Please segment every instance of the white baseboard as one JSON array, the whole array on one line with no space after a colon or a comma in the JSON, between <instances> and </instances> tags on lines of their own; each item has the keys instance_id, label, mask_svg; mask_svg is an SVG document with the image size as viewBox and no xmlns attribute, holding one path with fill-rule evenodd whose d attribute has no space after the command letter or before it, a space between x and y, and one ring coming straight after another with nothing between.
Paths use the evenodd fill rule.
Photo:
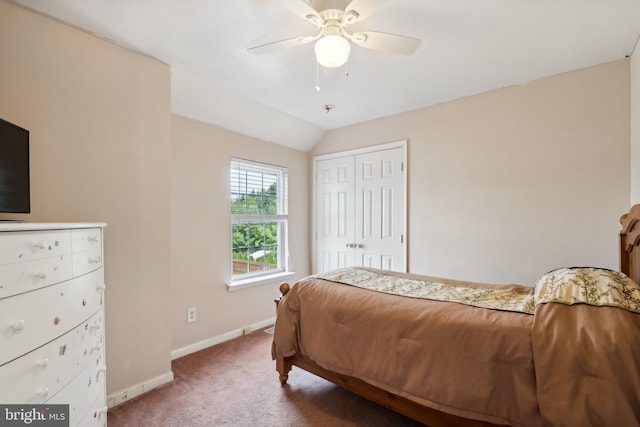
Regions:
<instances>
[{"instance_id":1,"label":"white baseboard","mask_svg":"<svg viewBox=\"0 0 640 427\"><path fill-rule=\"evenodd\" d=\"M182 357L195 352L246 334L256 330L272 326L275 322L275 317L249 325L239 329L233 330L224 334L209 338L178 349L172 350L171 355L172 360Z\"/></svg>"},{"instance_id":2,"label":"white baseboard","mask_svg":"<svg viewBox=\"0 0 640 427\"><path fill-rule=\"evenodd\" d=\"M173 371L166 372L167 373L127 388L127 389L112 393L107 396L107 400L108 408L111 408L162 385L172 382L174 378Z\"/></svg>"}]
</instances>

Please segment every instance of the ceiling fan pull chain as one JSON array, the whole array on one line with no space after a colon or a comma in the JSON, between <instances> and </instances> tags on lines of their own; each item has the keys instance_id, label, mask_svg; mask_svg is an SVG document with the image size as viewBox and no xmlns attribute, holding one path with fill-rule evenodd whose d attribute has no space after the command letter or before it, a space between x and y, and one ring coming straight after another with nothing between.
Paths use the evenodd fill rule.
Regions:
<instances>
[{"instance_id":1,"label":"ceiling fan pull chain","mask_svg":"<svg viewBox=\"0 0 640 427\"><path fill-rule=\"evenodd\" d=\"M315 90L318 92L320 92L321 89L319 83L319 64L316 60L316 81Z\"/></svg>"}]
</instances>

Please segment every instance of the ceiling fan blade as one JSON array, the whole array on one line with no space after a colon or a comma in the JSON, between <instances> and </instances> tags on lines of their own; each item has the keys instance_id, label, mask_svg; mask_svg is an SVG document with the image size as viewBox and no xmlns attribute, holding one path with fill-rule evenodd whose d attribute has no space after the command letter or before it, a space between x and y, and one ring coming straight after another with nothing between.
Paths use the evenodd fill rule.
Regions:
<instances>
[{"instance_id":1,"label":"ceiling fan blade","mask_svg":"<svg viewBox=\"0 0 640 427\"><path fill-rule=\"evenodd\" d=\"M298 46L314 41L320 37L321 33L317 35L313 36L302 36L268 43L248 48L248 52L257 54L268 53L279 50Z\"/></svg>"},{"instance_id":2,"label":"ceiling fan blade","mask_svg":"<svg viewBox=\"0 0 640 427\"><path fill-rule=\"evenodd\" d=\"M372 14L390 0L354 0L346 6L345 11L345 15L348 19L347 20L348 25L358 22L363 20ZM353 12L356 12L354 16ZM353 16L355 18L350 18Z\"/></svg>"},{"instance_id":3,"label":"ceiling fan blade","mask_svg":"<svg viewBox=\"0 0 640 427\"><path fill-rule=\"evenodd\" d=\"M288 0L284 2L286 8L303 19L308 21L320 27L323 22L321 15L314 9L304 0Z\"/></svg>"},{"instance_id":4,"label":"ceiling fan blade","mask_svg":"<svg viewBox=\"0 0 640 427\"><path fill-rule=\"evenodd\" d=\"M388 33L369 31L352 33L349 37L354 43L362 47L377 50L407 55L413 54L422 40L411 37Z\"/></svg>"}]
</instances>

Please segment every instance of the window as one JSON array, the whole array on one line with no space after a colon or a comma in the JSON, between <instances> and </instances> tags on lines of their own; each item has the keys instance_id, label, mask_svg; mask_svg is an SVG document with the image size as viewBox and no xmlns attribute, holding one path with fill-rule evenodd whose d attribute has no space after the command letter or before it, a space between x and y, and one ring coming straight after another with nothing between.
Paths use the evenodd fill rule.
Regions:
<instances>
[{"instance_id":1,"label":"window","mask_svg":"<svg viewBox=\"0 0 640 427\"><path fill-rule=\"evenodd\" d=\"M232 159L230 176L232 247L232 284L249 279L259 279L265 276L287 271L286 259L287 211L287 169L280 167L252 162L239 159Z\"/></svg>"}]
</instances>

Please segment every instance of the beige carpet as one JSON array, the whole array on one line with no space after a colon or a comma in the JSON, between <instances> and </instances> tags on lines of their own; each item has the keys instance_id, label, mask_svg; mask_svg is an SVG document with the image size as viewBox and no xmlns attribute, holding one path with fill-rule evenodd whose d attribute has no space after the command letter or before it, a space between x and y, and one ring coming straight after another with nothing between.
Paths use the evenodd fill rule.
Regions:
<instances>
[{"instance_id":1,"label":"beige carpet","mask_svg":"<svg viewBox=\"0 0 640 427\"><path fill-rule=\"evenodd\" d=\"M280 386L275 366L270 356L271 335L261 330L175 360L172 364L175 380L171 383L109 410L108 427L136 426L170 427L229 426L247 427L268 426L353 426L384 427L419 426L422 425L348 392L322 379L293 367L287 386Z\"/></svg>"}]
</instances>

